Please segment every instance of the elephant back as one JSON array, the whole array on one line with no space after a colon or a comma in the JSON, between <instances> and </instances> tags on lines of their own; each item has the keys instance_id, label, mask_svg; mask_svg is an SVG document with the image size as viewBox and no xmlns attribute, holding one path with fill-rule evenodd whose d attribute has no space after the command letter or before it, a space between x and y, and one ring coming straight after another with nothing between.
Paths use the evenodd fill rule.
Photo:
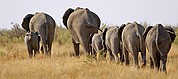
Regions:
<instances>
[{"instance_id":1,"label":"elephant back","mask_svg":"<svg viewBox=\"0 0 178 79\"><path fill-rule=\"evenodd\" d=\"M156 46L159 52L161 53L166 52L167 54L169 50L166 50L163 48L169 48L170 50L171 43L172 43L171 39L169 35L165 29L161 24L157 24L154 28L156 29Z\"/></svg>"},{"instance_id":2,"label":"elephant back","mask_svg":"<svg viewBox=\"0 0 178 79\"><path fill-rule=\"evenodd\" d=\"M45 27L47 32L49 33L50 32L52 33L52 31L53 33L56 26L56 24L53 18L49 15L45 13L41 12L36 12L33 17L32 17L29 25L30 29L30 31L35 32L40 30L40 29ZM50 31L48 31L49 29Z\"/></svg>"},{"instance_id":3,"label":"elephant back","mask_svg":"<svg viewBox=\"0 0 178 79\"><path fill-rule=\"evenodd\" d=\"M175 39L176 37L175 31L170 27L172 26L166 26L165 28L166 30L169 34L171 38L172 43Z\"/></svg>"},{"instance_id":4,"label":"elephant back","mask_svg":"<svg viewBox=\"0 0 178 79\"><path fill-rule=\"evenodd\" d=\"M91 11L87 8L79 8L79 7L75 9L73 13L70 14L72 15L70 15L68 20L71 21L78 21L76 22L81 21L80 23L82 23L88 28L94 28L92 27L99 29L100 25L101 21L100 23L100 18L93 12ZM69 24L71 24L70 21ZM70 26L71 25L67 26L70 27ZM79 18L81 19L78 19Z\"/></svg>"}]
</instances>

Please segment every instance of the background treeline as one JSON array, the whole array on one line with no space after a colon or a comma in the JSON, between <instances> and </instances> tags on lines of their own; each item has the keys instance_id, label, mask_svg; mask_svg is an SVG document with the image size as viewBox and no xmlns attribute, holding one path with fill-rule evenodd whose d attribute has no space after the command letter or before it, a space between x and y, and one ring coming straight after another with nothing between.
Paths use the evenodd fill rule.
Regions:
<instances>
[{"instance_id":1,"label":"background treeline","mask_svg":"<svg viewBox=\"0 0 178 79\"><path fill-rule=\"evenodd\" d=\"M10 23L12 24L12 28L10 29L0 29L0 46L6 46L13 43L24 43L24 36L26 32L18 23ZM59 43L61 45L71 42L70 34L68 30L64 27L61 26L63 25L57 25L55 30L55 34L54 41L55 42ZM176 33L176 35L178 35L178 25L176 25L171 27L175 28L174 29ZM140 23L145 27L149 26L150 25L145 22L142 22L144 23ZM108 27L109 25L103 23L101 27L101 29L105 27ZM176 37L175 42L174 40L174 44L177 44L178 46L178 37Z\"/></svg>"}]
</instances>

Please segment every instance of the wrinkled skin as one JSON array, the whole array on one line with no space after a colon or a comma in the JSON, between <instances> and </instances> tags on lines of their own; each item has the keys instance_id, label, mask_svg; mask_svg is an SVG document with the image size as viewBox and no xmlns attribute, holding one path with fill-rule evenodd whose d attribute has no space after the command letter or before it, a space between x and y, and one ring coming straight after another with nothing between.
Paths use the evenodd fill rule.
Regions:
<instances>
[{"instance_id":1,"label":"wrinkled skin","mask_svg":"<svg viewBox=\"0 0 178 79\"><path fill-rule=\"evenodd\" d=\"M27 32L31 31L29 32L38 32L40 36L41 40L41 51L45 53L47 55L51 56L51 52L52 44L54 37L54 35L56 24L53 18L47 14L43 13L37 13L33 14L27 14L23 19L22 26Z\"/></svg>"},{"instance_id":2,"label":"wrinkled skin","mask_svg":"<svg viewBox=\"0 0 178 79\"><path fill-rule=\"evenodd\" d=\"M63 22L66 27L69 31L71 35L73 44L74 45L75 55L75 56L79 56L79 44L81 44L84 48L84 50L86 53L88 55L90 51L89 48L89 36L94 33L97 33L100 26L100 18L94 13L88 9L80 8L79 7L74 10L70 8L64 13L63 18Z\"/></svg>"},{"instance_id":3,"label":"wrinkled skin","mask_svg":"<svg viewBox=\"0 0 178 79\"><path fill-rule=\"evenodd\" d=\"M96 56L98 52L100 56L100 54L103 55L105 58L106 56L107 55L103 52L106 52L106 48L104 39L102 38L106 38L102 36L105 36L106 32L106 30L102 31L104 32L99 33L95 33L90 35L90 44L89 42L91 50L91 54L95 56Z\"/></svg>"},{"instance_id":4,"label":"wrinkled skin","mask_svg":"<svg viewBox=\"0 0 178 79\"><path fill-rule=\"evenodd\" d=\"M149 30L147 35L146 38L146 46L150 55L150 67L153 68L157 68L159 71L160 67L160 61L162 62L161 65L161 71L162 69L165 73L166 71L166 67L167 55L171 47L172 42L174 41L176 36L174 30L170 27L164 27L160 24L155 25L152 29Z\"/></svg>"},{"instance_id":5,"label":"wrinkled skin","mask_svg":"<svg viewBox=\"0 0 178 79\"><path fill-rule=\"evenodd\" d=\"M125 26L125 24L120 27L120 28L116 26L114 27L109 28L106 33L106 37L105 42L107 48L107 52L108 52L110 56L110 60L116 59L115 60L117 63L119 61L118 56L118 52L120 55L120 61L123 62L124 60L121 49L121 37L123 29Z\"/></svg>"},{"instance_id":6,"label":"wrinkled skin","mask_svg":"<svg viewBox=\"0 0 178 79\"><path fill-rule=\"evenodd\" d=\"M96 53L99 53L104 47L102 39L101 34L97 34L95 33L92 38L91 48L92 46L91 50L92 48L91 53L91 54L96 56ZM102 53L103 55L104 50Z\"/></svg>"},{"instance_id":7,"label":"wrinkled skin","mask_svg":"<svg viewBox=\"0 0 178 79\"><path fill-rule=\"evenodd\" d=\"M141 52L142 58L143 63L142 66L146 66L146 50L144 38L143 38L144 36L142 35L144 31L145 30L143 26L135 22L133 23L131 23L127 24L123 30L122 35L122 43L123 41L122 45L123 53L125 53L126 61L126 65L130 64L129 63L129 54L130 52L133 56L133 58L135 66L139 68L138 61L138 52Z\"/></svg>"},{"instance_id":8,"label":"wrinkled skin","mask_svg":"<svg viewBox=\"0 0 178 79\"><path fill-rule=\"evenodd\" d=\"M39 50L39 46L40 38L39 40L40 36L39 38L38 35L33 32L27 32L24 39L25 43L26 44L29 56L30 60L34 54L35 57L35 55ZM33 54L33 52L34 52L34 53Z\"/></svg>"}]
</instances>

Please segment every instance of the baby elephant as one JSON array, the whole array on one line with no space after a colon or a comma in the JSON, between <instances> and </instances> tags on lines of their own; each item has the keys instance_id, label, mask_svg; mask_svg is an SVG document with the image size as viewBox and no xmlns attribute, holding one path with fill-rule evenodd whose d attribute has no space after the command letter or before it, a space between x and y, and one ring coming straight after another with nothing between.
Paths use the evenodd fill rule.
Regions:
<instances>
[{"instance_id":1,"label":"baby elephant","mask_svg":"<svg viewBox=\"0 0 178 79\"><path fill-rule=\"evenodd\" d=\"M95 33L90 35L90 45L91 55L98 56L96 55L100 55L100 54L104 56L105 58L106 56L107 55L103 52L106 52L105 40L104 42L103 38L105 37L103 37L105 33L105 31L101 33ZM98 59L96 56L97 59L98 61Z\"/></svg>"},{"instance_id":2,"label":"baby elephant","mask_svg":"<svg viewBox=\"0 0 178 79\"><path fill-rule=\"evenodd\" d=\"M39 37L37 32L33 33L35 32L27 32L24 39L25 43L26 44L29 56L30 60L31 59L33 55L35 56L36 53L40 51L38 51L39 49L40 35ZM33 53L34 50L34 54Z\"/></svg>"},{"instance_id":3,"label":"baby elephant","mask_svg":"<svg viewBox=\"0 0 178 79\"><path fill-rule=\"evenodd\" d=\"M172 42L174 41L176 36L174 31L170 26L166 27L164 27L160 24L155 25L157 26L151 27L153 26L148 27L149 30L147 30L148 32L147 31L146 42L146 46L148 50L148 51L150 54L150 64L151 68L157 67L155 68L159 69L160 67L161 66L161 71L162 69L165 73L166 71L166 67L167 55L171 47ZM160 60L162 63L160 66Z\"/></svg>"}]
</instances>

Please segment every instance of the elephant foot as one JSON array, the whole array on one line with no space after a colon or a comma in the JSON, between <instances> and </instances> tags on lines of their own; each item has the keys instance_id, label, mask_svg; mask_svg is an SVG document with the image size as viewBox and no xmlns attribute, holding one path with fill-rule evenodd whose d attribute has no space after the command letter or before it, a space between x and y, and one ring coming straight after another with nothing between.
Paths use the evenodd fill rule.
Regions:
<instances>
[{"instance_id":1,"label":"elephant foot","mask_svg":"<svg viewBox=\"0 0 178 79\"><path fill-rule=\"evenodd\" d=\"M51 52L47 52L49 53L45 53L46 56L51 57Z\"/></svg>"},{"instance_id":2,"label":"elephant foot","mask_svg":"<svg viewBox=\"0 0 178 79\"><path fill-rule=\"evenodd\" d=\"M145 68L146 67L146 63L142 63L141 66L141 68Z\"/></svg>"}]
</instances>

